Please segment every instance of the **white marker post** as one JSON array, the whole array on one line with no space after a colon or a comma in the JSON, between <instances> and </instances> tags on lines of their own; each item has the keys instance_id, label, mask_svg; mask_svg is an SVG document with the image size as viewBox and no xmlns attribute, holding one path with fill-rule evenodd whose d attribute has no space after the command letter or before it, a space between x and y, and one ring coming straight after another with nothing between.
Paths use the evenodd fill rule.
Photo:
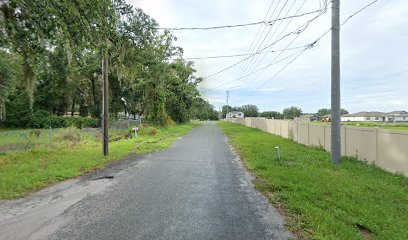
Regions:
<instances>
[{"instance_id":1,"label":"white marker post","mask_svg":"<svg viewBox=\"0 0 408 240\"><path fill-rule=\"evenodd\" d=\"M138 134L136 133L140 130L139 129L138 127L134 127L133 130L135 134L135 138L137 138Z\"/></svg>"},{"instance_id":2,"label":"white marker post","mask_svg":"<svg viewBox=\"0 0 408 240\"><path fill-rule=\"evenodd\" d=\"M277 146L275 147L276 159L279 160L280 160L280 154L279 147Z\"/></svg>"}]
</instances>

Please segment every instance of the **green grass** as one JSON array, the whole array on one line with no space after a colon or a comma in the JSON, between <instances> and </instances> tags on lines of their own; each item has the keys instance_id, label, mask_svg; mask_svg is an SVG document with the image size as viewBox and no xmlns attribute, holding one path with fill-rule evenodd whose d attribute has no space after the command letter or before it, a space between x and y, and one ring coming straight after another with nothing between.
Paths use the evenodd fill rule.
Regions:
<instances>
[{"instance_id":1,"label":"green grass","mask_svg":"<svg viewBox=\"0 0 408 240\"><path fill-rule=\"evenodd\" d=\"M310 148L281 137L236 124L222 122L218 125L227 135L231 143L238 151L246 167L252 172L255 177L254 183L257 189L264 193L279 210L287 216L286 221L287 227L303 239L364 239L362 231L358 226L369 229L366 239L408 239L408 179L400 175L388 173L373 165L369 165L349 157L342 158L342 163L337 165L331 163L329 153L319 148ZM274 146L280 146L281 160L275 160Z\"/></svg>"},{"instance_id":2,"label":"green grass","mask_svg":"<svg viewBox=\"0 0 408 240\"><path fill-rule=\"evenodd\" d=\"M408 123L394 123L374 122L343 122L340 124L344 125L356 127L371 128L375 128L375 127L383 129L394 130L404 131L408 131ZM311 124L330 124L332 123L316 122L311 122Z\"/></svg>"},{"instance_id":3,"label":"green grass","mask_svg":"<svg viewBox=\"0 0 408 240\"><path fill-rule=\"evenodd\" d=\"M342 124L350 126L360 127L364 127L368 128L377 127L379 128L393 130L408 131L408 123L390 123L372 122L342 122Z\"/></svg>"},{"instance_id":4,"label":"green grass","mask_svg":"<svg viewBox=\"0 0 408 240\"><path fill-rule=\"evenodd\" d=\"M178 137L187 133L194 127L198 125L197 123L189 123L191 124L178 125L167 128L157 128L157 135L148 135L154 128L150 127L142 128L139 134L138 138L126 139L110 142L109 157L103 157L100 140L92 136L82 137L79 142L66 140L55 144L52 148L48 147L36 147L28 151L12 151L0 154L0 199L10 199L23 196L28 193L42 188L56 182L75 177L102 167L111 162L119 160L131 153L143 154L168 147ZM66 129L67 134L71 134L70 129Z\"/></svg>"}]
</instances>

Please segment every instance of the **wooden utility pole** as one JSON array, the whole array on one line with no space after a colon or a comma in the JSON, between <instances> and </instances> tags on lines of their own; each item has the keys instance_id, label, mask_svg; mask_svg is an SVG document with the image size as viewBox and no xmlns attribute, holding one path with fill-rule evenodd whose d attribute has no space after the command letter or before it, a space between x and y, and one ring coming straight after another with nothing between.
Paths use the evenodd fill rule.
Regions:
<instances>
[{"instance_id":1,"label":"wooden utility pole","mask_svg":"<svg viewBox=\"0 0 408 240\"><path fill-rule=\"evenodd\" d=\"M109 100L108 98L109 94L108 79L108 57L107 50L105 50L102 62L102 79L103 85L102 83L103 101L102 105L103 109L103 118L102 122L103 132L103 156L107 156L109 152L108 143L109 145L108 125L108 121L109 113L108 109L109 105L108 104Z\"/></svg>"},{"instance_id":2,"label":"wooden utility pole","mask_svg":"<svg viewBox=\"0 0 408 240\"><path fill-rule=\"evenodd\" d=\"M331 31L332 35L331 43L332 47L331 54L331 151L332 161L335 163L339 163L341 159L341 131L340 98L340 33L339 12L340 0L332 0L332 27Z\"/></svg>"}]
</instances>

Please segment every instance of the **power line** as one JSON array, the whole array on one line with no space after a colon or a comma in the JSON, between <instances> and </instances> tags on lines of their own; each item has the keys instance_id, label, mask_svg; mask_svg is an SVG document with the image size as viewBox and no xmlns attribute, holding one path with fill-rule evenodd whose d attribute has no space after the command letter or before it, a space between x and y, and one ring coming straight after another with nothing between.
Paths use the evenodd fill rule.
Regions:
<instances>
[{"instance_id":1,"label":"power line","mask_svg":"<svg viewBox=\"0 0 408 240\"><path fill-rule=\"evenodd\" d=\"M261 49L254 53L253 53L249 56L233 64L221 70L209 75L205 77L203 77L203 79L207 79L219 74L232 68L249 59L255 54L258 54L268 48L272 46L278 42L289 36L293 34L299 34L300 32L301 31L298 30L294 31L285 35L279 39L275 41L271 44Z\"/></svg>"},{"instance_id":2,"label":"power line","mask_svg":"<svg viewBox=\"0 0 408 240\"><path fill-rule=\"evenodd\" d=\"M296 35L300 34L301 33L306 30L310 23L320 16L321 16L322 13L320 14L319 14L310 20L305 23L302 27L283 36L265 47L259 50L247 57L223 69L207 76L203 77L203 80L207 79L219 74L232 68L240 64L241 63L246 61L255 55L269 48L287 37L288 37L295 34ZM324 14L325 11L323 11ZM262 45L263 41L261 44Z\"/></svg>"},{"instance_id":3,"label":"power line","mask_svg":"<svg viewBox=\"0 0 408 240\"><path fill-rule=\"evenodd\" d=\"M277 37L278 38L283 34L288 27L292 21L294 19L291 19L284 28L281 32ZM260 60L255 63L254 69L256 69L260 64L266 56L268 54L263 54L263 56ZM301 34L296 34L298 35L284 48L287 49L300 35ZM323 9L320 9L319 13L314 19L316 18L325 12L327 8ZM296 14L299 12L306 2L306 0L304 0L300 7L297 10L295 14ZM273 34L272 33L271 39L277 32L282 22L280 22ZM287 12L286 15L288 14L294 5L296 1L295 1ZM283 52L281 52L271 61L273 61L279 57ZM248 67L246 69L242 74L246 74L245 73L250 67L250 63L248 63ZM241 84L240 86L241 86L248 80L244 80ZM261 74L261 73L257 75L256 80ZM258 58L258 56L254 58L255 60L255 62ZM268 66L260 70L265 70ZM269 40L267 44L269 44L270 41ZM241 90L240 93L242 92Z\"/></svg>"},{"instance_id":4,"label":"power line","mask_svg":"<svg viewBox=\"0 0 408 240\"><path fill-rule=\"evenodd\" d=\"M259 45L256 47L256 51L254 48L254 52L258 51L262 46L264 42L268 36L276 22L275 20L272 25L269 29ZM276 19L280 17L282 12L285 8L289 0L286 0L282 7L278 13L276 17ZM243 66L241 66L240 71L239 69L238 76L239 76L246 72L246 70L248 69ZM251 64L253 60L255 55L252 55L250 58L249 62L246 64L249 65ZM271 16L271 20L280 2L280 0L279 0L278 4L274 10L274 11ZM288 12L287 12L285 16L286 17L288 13ZM294 4L297 1L295 0ZM257 41L257 42L258 43L260 41ZM260 39L262 38L257 39L259 40ZM293 8L293 3L292 6ZM280 27L280 24L279 25Z\"/></svg>"},{"instance_id":5,"label":"power line","mask_svg":"<svg viewBox=\"0 0 408 240\"><path fill-rule=\"evenodd\" d=\"M262 27L260 27L257 32L254 38L251 43L249 50L248 48L248 53L252 53L253 54L256 50L256 46L257 46L267 27L263 28L261 34L260 31ZM276 10L277 10L281 0L278 0L276 5L273 10L269 20L272 20L272 18L274 15ZM276 0L273 0L264 18L264 20L267 18L270 11L275 1ZM240 76L244 66L242 65L240 65L239 69L236 70L237 73L240 73L236 75L239 76ZM273 26L268 30L268 31L266 35L268 35L270 31ZM260 34L258 38L258 36L259 32ZM254 49L252 48L253 46L254 48Z\"/></svg>"},{"instance_id":6,"label":"power line","mask_svg":"<svg viewBox=\"0 0 408 240\"><path fill-rule=\"evenodd\" d=\"M305 51L314 47L318 44L321 39L331 31L331 28L330 28L326 31L320 36L312 43L307 46L310 46L304 49L305 50L300 51L299 55L298 55L282 68L273 76L269 79L262 85L259 87L249 95L246 99L247 99L251 96L262 87L266 85L269 81L275 77L287 67L292 63L305 52ZM374 0L349 16L341 23L341 27L342 26L349 21L348 20L366 9L375 3L379 1L378 0ZM233 67L235 65L239 64L239 63L244 61L250 57L247 58L242 60L228 67L229 68ZM205 90L205 92L214 89L218 88L222 86L227 85L227 83L215 87L211 89ZM313 19L308 21L303 29L303 32L311 22ZM291 35L293 32L290 33L285 35L283 38L286 36ZM221 71L225 71L227 69L225 69ZM269 47L268 45L266 48ZM264 50L265 48L261 49ZM297 30L300 31L302 30Z\"/></svg>"},{"instance_id":7,"label":"power line","mask_svg":"<svg viewBox=\"0 0 408 240\"><path fill-rule=\"evenodd\" d=\"M211 91L218 88L229 84L233 82L235 82L241 79L249 76L269 67L285 60L299 53L300 52L304 51L305 48L309 47L309 45L306 45L301 48L304 48L300 51L294 53L270 64L264 67L265 68L258 69L244 76L240 77L237 78L233 80L219 85L215 87L208 89L202 91L205 92Z\"/></svg>"},{"instance_id":8,"label":"power line","mask_svg":"<svg viewBox=\"0 0 408 240\"><path fill-rule=\"evenodd\" d=\"M291 64L307 50L307 48L306 48L302 51L289 62L284 66L263 84L248 95L245 100L249 98L251 96L261 88L263 87L271 80L275 77L281 72L285 69Z\"/></svg>"},{"instance_id":9,"label":"power line","mask_svg":"<svg viewBox=\"0 0 408 240\"><path fill-rule=\"evenodd\" d=\"M287 45L285 49L289 47L306 29L311 23L313 21L325 13L326 13L328 8L327 2L326 0L323 8L322 8L318 15L306 22L306 23L302 29L301 27L301 32L295 36L295 38L288 44ZM263 71L257 75L254 79L252 79L253 81L258 78L259 78L266 68L263 68ZM313 42L309 44L305 47L309 48L314 46L315 42ZM255 67L256 68L262 61L265 58L266 54L265 54ZM274 60L280 56L283 52L280 52L274 59ZM288 26L289 25L287 25L280 35L279 36L283 33ZM243 81L240 86L242 86L245 81ZM301 7L303 6L306 1L304 1ZM238 93L240 94L243 90L242 90ZM300 9L299 7L298 12Z\"/></svg>"},{"instance_id":10,"label":"power line","mask_svg":"<svg viewBox=\"0 0 408 240\"><path fill-rule=\"evenodd\" d=\"M322 38L330 32L332 28L329 29L329 30L325 32L319 37L315 40L313 44L310 48L306 48L298 55L282 68L270 78L260 86L248 95L245 100L247 99L260 89L266 85L271 80L275 77L281 72L288 66L294 62L299 56L303 54L306 50L316 46L316 45L321 39ZM352 14L344 20L341 24L342 27L350 18L351 18L358 14L372 5L377 2L379 1L377 0L375 0L366 5L362 8Z\"/></svg>"},{"instance_id":11,"label":"power line","mask_svg":"<svg viewBox=\"0 0 408 240\"><path fill-rule=\"evenodd\" d=\"M268 26L269 25L273 24L274 22L281 21L289 19L297 18L309 15L318 12L316 11L310 11L312 12L308 12L300 14L289 16L284 17L282 18L278 18L274 20L270 21L263 21L247 23L243 24L227 25L218 26L204 27L178 27L162 28L158 28L156 29L163 30L177 31L184 30L212 30L228 28L244 27L263 24Z\"/></svg>"},{"instance_id":12,"label":"power line","mask_svg":"<svg viewBox=\"0 0 408 240\"><path fill-rule=\"evenodd\" d=\"M375 0L371 2L360 9L345 19L341 24L341 26L343 25L349 20L353 17L366 9L377 2L379 1L377 0Z\"/></svg>"},{"instance_id":13,"label":"power line","mask_svg":"<svg viewBox=\"0 0 408 240\"><path fill-rule=\"evenodd\" d=\"M307 28L311 23L313 21L320 16L322 15L320 14L319 14L313 18L312 19L307 21L301 28L296 29L296 30L289 33L276 40L270 44L263 48L259 50L247 57L223 69L207 76L203 78L204 80L212 77L230 69L240 64L241 63L246 61L255 55L260 53L266 49L274 45L287 37L288 37L295 34L296 35L298 35L305 31ZM325 12L324 10L323 13Z\"/></svg>"},{"instance_id":14,"label":"power line","mask_svg":"<svg viewBox=\"0 0 408 240\"><path fill-rule=\"evenodd\" d=\"M224 55L213 56L197 57L190 57L184 58L182 59L188 60L192 60L209 59L226 58L238 57L245 56L254 55L250 53L246 53L248 54L242 54ZM305 47L303 46L297 46L299 47L294 47L286 49L274 50L264 52L256 53L255 54L269 53L285 51L286 50L299 49ZM171 59L174 60L176 59Z\"/></svg>"}]
</instances>

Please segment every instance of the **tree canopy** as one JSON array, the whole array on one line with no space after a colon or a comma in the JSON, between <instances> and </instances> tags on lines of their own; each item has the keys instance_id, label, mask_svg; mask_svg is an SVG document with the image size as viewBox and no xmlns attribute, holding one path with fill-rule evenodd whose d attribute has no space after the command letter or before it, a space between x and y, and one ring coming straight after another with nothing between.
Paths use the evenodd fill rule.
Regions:
<instances>
[{"instance_id":1,"label":"tree canopy","mask_svg":"<svg viewBox=\"0 0 408 240\"><path fill-rule=\"evenodd\" d=\"M286 108L283 110L283 115L285 119L293 119L300 116L301 114L302 116L302 112L301 108L293 106L292 107Z\"/></svg>"},{"instance_id":2,"label":"tree canopy","mask_svg":"<svg viewBox=\"0 0 408 240\"><path fill-rule=\"evenodd\" d=\"M8 0L0 2L0 106L1 120L7 124L19 122L18 127L29 127L30 119L38 111L45 111L58 116L77 113L85 117L101 118L101 59L106 55L109 60L109 107L111 117L118 118L123 114L127 116L144 116L146 120L159 125L165 125L172 121L185 122L205 112L212 116L217 115L210 104L201 98L196 86L203 80L195 76L194 62L183 60L183 49L175 45L176 38L170 31L158 32L158 23L140 9L134 8L122 0L74 1L55 0L49 1ZM26 122L21 122L23 118L27 118Z\"/></svg>"},{"instance_id":3,"label":"tree canopy","mask_svg":"<svg viewBox=\"0 0 408 240\"><path fill-rule=\"evenodd\" d=\"M283 119L283 114L277 111L265 111L261 113L260 112L260 117L270 118L277 119Z\"/></svg>"},{"instance_id":4,"label":"tree canopy","mask_svg":"<svg viewBox=\"0 0 408 240\"><path fill-rule=\"evenodd\" d=\"M245 117L258 117L259 115L259 111L257 106L255 105L247 104L249 105L244 105L239 108L239 111L243 112Z\"/></svg>"},{"instance_id":5,"label":"tree canopy","mask_svg":"<svg viewBox=\"0 0 408 240\"><path fill-rule=\"evenodd\" d=\"M331 109L323 108L321 109L319 109L317 113L318 116L322 116L326 115L331 114ZM346 110L345 109L341 109L341 111L340 109L341 115L347 114L350 113Z\"/></svg>"}]
</instances>

